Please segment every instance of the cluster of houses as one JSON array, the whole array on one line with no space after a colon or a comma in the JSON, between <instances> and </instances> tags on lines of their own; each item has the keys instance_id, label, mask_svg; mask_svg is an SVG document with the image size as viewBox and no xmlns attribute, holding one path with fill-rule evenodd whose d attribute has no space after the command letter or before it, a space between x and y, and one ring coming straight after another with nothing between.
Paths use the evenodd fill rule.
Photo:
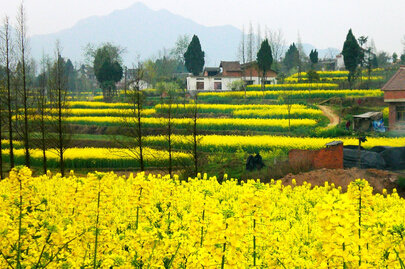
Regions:
<instances>
[{"instance_id":1,"label":"cluster of houses","mask_svg":"<svg viewBox=\"0 0 405 269\"><path fill-rule=\"evenodd\" d=\"M276 80L277 72L272 70L267 71L265 77L261 76L255 66L255 62L242 64L238 61L221 61L219 67L205 67L201 76L191 76L187 77L187 91L227 91L232 90L235 81L244 81L245 85L261 84L263 79L265 84L276 84Z\"/></svg>"}]
</instances>

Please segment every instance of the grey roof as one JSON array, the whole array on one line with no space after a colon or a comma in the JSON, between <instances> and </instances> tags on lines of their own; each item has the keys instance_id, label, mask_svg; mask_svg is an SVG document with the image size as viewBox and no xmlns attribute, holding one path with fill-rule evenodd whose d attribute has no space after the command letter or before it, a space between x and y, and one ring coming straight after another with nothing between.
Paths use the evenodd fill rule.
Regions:
<instances>
[{"instance_id":1,"label":"grey roof","mask_svg":"<svg viewBox=\"0 0 405 269\"><path fill-rule=\"evenodd\" d=\"M405 66L400 66L399 70L394 74L391 78L381 89L383 91L405 91Z\"/></svg>"},{"instance_id":2,"label":"grey roof","mask_svg":"<svg viewBox=\"0 0 405 269\"><path fill-rule=\"evenodd\" d=\"M333 141L326 144L324 145L329 146L333 146L341 144L343 144L343 141L337 140L339 141Z\"/></svg>"},{"instance_id":3,"label":"grey roof","mask_svg":"<svg viewBox=\"0 0 405 269\"><path fill-rule=\"evenodd\" d=\"M353 115L353 118L358 119L362 118L363 119L379 120L380 119L383 117L383 113L381 112L365 112L367 113L357 115Z\"/></svg>"}]
</instances>

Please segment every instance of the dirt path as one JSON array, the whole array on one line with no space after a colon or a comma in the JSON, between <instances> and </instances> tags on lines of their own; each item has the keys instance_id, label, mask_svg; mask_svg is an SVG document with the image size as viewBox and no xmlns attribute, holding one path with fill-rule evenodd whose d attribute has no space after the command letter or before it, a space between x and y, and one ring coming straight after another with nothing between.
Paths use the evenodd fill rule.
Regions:
<instances>
[{"instance_id":1,"label":"dirt path","mask_svg":"<svg viewBox=\"0 0 405 269\"><path fill-rule=\"evenodd\" d=\"M330 122L327 127L328 128L330 128L337 125L339 122L339 116L335 114L334 113L330 107L319 105L319 108L323 111L324 115L328 117L330 121Z\"/></svg>"}]
</instances>

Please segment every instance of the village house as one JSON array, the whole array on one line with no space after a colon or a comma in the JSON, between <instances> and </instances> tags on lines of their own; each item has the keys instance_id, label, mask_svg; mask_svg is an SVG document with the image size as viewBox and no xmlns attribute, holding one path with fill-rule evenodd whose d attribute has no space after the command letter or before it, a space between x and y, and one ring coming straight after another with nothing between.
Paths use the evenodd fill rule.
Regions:
<instances>
[{"instance_id":1,"label":"village house","mask_svg":"<svg viewBox=\"0 0 405 269\"><path fill-rule=\"evenodd\" d=\"M393 77L383 86L381 90L384 91L384 102L388 103L389 107L389 127L391 130L398 129L405 130L405 66L400 66L399 70L395 73Z\"/></svg>"},{"instance_id":2,"label":"village house","mask_svg":"<svg viewBox=\"0 0 405 269\"><path fill-rule=\"evenodd\" d=\"M261 77L256 67L256 62L241 64L237 61L221 61L219 67L205 67L201 76L191 76L187 77L187 91L228 91L232 90L232 82L243 80L246 85L261 84ZM277 71L270 70L266 72L265 84L276 84L276 79Z\"/></svg>"},{"instance_id":3,"label":"village house","mask_svg":"<svg viewBox=\"0 0 405 269\"><path fill-rule=\"evenodd\" d=\"M130 89L134 89L136 83L137 77L138 69L127 69L125 68L124 70L122 79L116 85L117 89L125 89L123 90ZM142 79L138 81L139 85L138 85L140 90L143 90L151 87L151 85L144 80L143 81Z\"/></svg>"}]
</instances>

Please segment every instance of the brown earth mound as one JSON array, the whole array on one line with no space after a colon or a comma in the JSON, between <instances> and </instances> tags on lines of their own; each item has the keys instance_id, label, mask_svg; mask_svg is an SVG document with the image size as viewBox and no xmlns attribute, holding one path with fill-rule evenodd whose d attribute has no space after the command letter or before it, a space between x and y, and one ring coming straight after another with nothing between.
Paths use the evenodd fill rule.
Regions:
<instances>
[{"instance_id":1,"label":"brown earth mound","mask_svg":"<svg viewBox=\"0 0 405 269\"><path fill-rule=\"evenodd\" d=\"M366 179L373 188L373 193L382 193L382 189L386 189L388 193L392 193L392 191L395 187L401 197L405 197L405 192L399 189L396 183L397 178L404 175L393 172L374 169L367 169L350 168L346 169L320 169L304 173L300 173L296 175L290 174L281 179L284 185L291 185L292 179L296 179L297 185L302 185L305 181L313 186L323 186L327 180L328 184L334 183L336 187L341 186L343 191L346 192L347 188L351 181L358 179Z\"/></svg>"}]
</instances>

